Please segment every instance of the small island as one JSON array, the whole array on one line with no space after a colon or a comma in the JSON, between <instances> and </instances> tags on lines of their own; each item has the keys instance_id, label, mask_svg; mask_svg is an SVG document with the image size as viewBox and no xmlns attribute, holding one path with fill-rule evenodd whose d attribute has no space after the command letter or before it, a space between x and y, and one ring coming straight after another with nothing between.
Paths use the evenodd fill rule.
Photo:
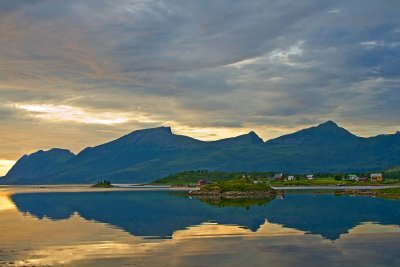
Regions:
<instances>
[{"instance_id":1,"label":"small island","mask_svg":"<svg viewBox=\"0 0 400 267\"><path fill-rule=\"evenodd\" d=\"M238 198L242 197L249 198L267 198L274 197L278 194L276 191L265 183L256 183L243 179L238 180L231 180L219 181L214 183L201 186L199 190L194 190L189 192L189 195L193 196L210 197Z\"/></svg>"},{"instance_id":2,"label":"small island","mask_svg":"<svg viewBox=\"0 0 400 267\"><path fill-rule=\"evenodd\" d=\"M113 186L110 181L106 180L102 180L104 181L99 181L95 184L91 186L94 188L112 188Z\"/></svg>"}]
</instances>

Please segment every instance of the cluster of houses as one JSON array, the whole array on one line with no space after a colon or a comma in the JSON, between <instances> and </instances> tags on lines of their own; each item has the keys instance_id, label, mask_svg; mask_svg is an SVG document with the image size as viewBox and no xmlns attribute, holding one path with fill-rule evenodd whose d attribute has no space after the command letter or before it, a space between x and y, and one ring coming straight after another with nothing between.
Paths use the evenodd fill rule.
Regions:
<instances>
[{"instance_id":1,"label":"cluster of houses","mask_svg":"<svg viewBox=\"0 0 400 267\"><path fill-rule=\"evenodd\" d=\"M288 177L286 179L283 174L284 173L277 173L279 174L275 174L272 178L272 180L277 181L286 181L284 180L292 181L297 179L298 178L293 175L286 176ZM311 180L315 179L313 174L308 174L307 176L306 174L306 179Z\"/></svg>"},{"instance_id":2,"label":"cluster of houses","mask_svg":"<svg viewBox=\"0 0 400 267\"><path fill-rule=\"evenodd\" d=\"M367 177L358 177L357 175L351 174L344 177L343 180L354 181L369 181L369 180L374 182L378 182L383 181L383 174L381 173L372 173L369 178Z\"/></svg>"},{"instance_id":3,"label":"cluster of houses","mask_svg":"<svg viewBox=\"0 0 400 267\"><path fill-rule=\"evenodd\" d=\"M361 182L372 181L376 182L383 181L383 174L381 173L372 173L369 178L367 177L359 177L356 175L352 174L345 176L344 176L342 180L353 181L357 181ZM292 181L297 179L294 175L290 175L286 177L281 173L276 173L271 179L274 181ZM314 175L313 174L309 174L304 177L308 180L312 180L314 179Z\"/></svg>"},{"instance_id":4,"label":"cluster of houses","mask_svg":"<svg viewBox=\"0 0 400 267\"><path fill-rule=\"evenodd\" d=\"M367 177L358 177L357 175L351 174L343 177L342 180L351 181L364 182L369 181L378 182L383 181L383 174L381 173L374 173ZM286 178L283 173L278 173L271 177L270 178L271 180L276 181L291 181L296 180L299 178L293 175L288 175ZM210 183L210 181L203 179L197 182L197 186L202 186L206 185ZM313 174L309 174L304 177L308 180L312 180L315 178ZM251 176L249 175L243 175L242 178L244 180L251 180ZM252 181L256 184L256 183L260 183L261 181L256 180ZM196 185L191 185L195 188Z\"/></svg>"}]
</instances>

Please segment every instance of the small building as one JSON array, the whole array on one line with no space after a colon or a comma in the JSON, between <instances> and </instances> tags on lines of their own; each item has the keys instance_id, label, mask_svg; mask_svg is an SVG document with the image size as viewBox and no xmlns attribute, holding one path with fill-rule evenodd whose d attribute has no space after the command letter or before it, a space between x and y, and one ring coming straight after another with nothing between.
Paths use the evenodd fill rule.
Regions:
<instances>
[{"instance_id":1,"label":"small building","mask_svg":"<svg viewBox=\"0 0 400 267\"><path fill-rule=\"evenodd\" d=\"M242 179L241 177L242 180L251 181L252 179L251 180L251 175L242 175Z\"/></svg>"},{"instance_id":2,"label":"small building","mask_svg":"<svg viewBox=\"0 0 400 267\"><path fill-rule=\"evenodd\" d=\"M357 180L359 177L357 175L351 174L347 176L347 180L356 181L357 181Z\"/></svg>"},{"instance_id":3,"label":"small building","mask_svg":"<svg viewBox=\"0 0 400 267\"><path fill-rule=\"evenodd\" d=\"M314 179L314 175L312 174L310 174L305 177L309 180L313 180Z\"/></svg>"},{"instance_id":4,"label":"small building","mask_svg":"<svg viewBox=\"0 0 400 267\"><path fill-rule=\"evenodd\" d=\"M296 180L295 176L291 175L289 176L288 177L287 179L290 181L295 180Z\"/></svg>"},{"instance_id":5,"label":"small building","mask_svg":"<svg viewBox=\"0 0 400 267\"><path fill-rule=\"evenodd\" d=\"M275 174L273 178L274 181L283 181L284 179L283 174L281 173L279 174Z\"/></svg>"},{"instance_id":6,"label":"small building","mask_svg":"<svg viewBox=\"0 0 400 267\"><path fill-rule=\"evenodd\" d=\"M357 177L356 181L361 182L367 182L369 179L366 177Z\"/></svg>"},{"instance_id":7,"label":"small building","mask_svg":"<svg viewBox=\"0 0 400 267\"><path fill-rule=\"evenodd\" d=\"M371 174L370 177L371 181L376 181L374 182L383 181L383 174L381 173L374 173L376 174Z\"/></svg>"},{"instance_id":8,"label":"small building","mask_svg":"<svg viewBox=\"0 0 400 267\"><path fill-rule=\"evenodd\" d=\"M203 180L199 180L197 183L198 186L203 186L209 184L209 181L202 179Z\"/></svg>"}]
</instances>

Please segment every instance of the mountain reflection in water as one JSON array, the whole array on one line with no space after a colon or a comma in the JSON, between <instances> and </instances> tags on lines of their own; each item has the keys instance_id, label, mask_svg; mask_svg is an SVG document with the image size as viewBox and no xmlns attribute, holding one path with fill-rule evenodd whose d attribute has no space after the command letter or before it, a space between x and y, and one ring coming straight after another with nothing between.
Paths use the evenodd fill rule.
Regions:
<instances>
[{"instance_id":1,"label":"mountain reflection in water","mask_svg":"<svg viewBox=\"0 0 400 267\"><path fill-rule=\"evenodd\" d=\"M285 198L260 205L248 206L249 209L226 205L221 209L198 199L191 199L187 197L177 196L167 192L120 192L94 193L88 192L86 193L51 193L29 194L16 194L11 197L17 208L22 212L26 212L39 218L47 217L52 220L66 219L77 212L83 219L107 223L124 230L135 236L170 238L174 232L207 222L214 222L225 225L237 225L256 232L265 221L313 234L318 234L329 240L335 240L356 226L364 222L375 222L381 225L399 225L400 219L400 201L363 197L338 196L327 194L287 194Z\"/></svg>"}]
</instances>

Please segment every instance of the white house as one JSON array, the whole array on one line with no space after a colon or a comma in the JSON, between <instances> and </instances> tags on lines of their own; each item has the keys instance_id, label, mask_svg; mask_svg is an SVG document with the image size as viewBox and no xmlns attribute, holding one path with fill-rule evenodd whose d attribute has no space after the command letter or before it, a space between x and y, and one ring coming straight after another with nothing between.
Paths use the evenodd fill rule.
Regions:
<instances>
[{"instance_id":1,"label":"white house","mask_svg":"<svg viewBox=\"0 0 400 267\"><path fill-rule=\"evenodd\" d=\"M308 180L313 180L314 178L314 176L315 175L311 174L306 176Z\"/></svg>"},{"instance_id":2,"label":"white house","mask_svg":"<svg viewBox=\"0 0 400 267\"><path fill-rule=\"evenodd\" d=\"M352 180L352 181L356 180L357 181L358 180L358 176L353 174L349 174L351 175L348 175L347 180Z\"/></svg>"},{"instance_id":3,"label":"white house","mask_svg":"<svg viewBox=\"0 0 400 267\"><path fill-rule=\"evenodd\" d=\"M290 180L288 181L295 180L295 176L291 175L290 176L289 175L287 179Z\"/></svg>"}]
</instances>

